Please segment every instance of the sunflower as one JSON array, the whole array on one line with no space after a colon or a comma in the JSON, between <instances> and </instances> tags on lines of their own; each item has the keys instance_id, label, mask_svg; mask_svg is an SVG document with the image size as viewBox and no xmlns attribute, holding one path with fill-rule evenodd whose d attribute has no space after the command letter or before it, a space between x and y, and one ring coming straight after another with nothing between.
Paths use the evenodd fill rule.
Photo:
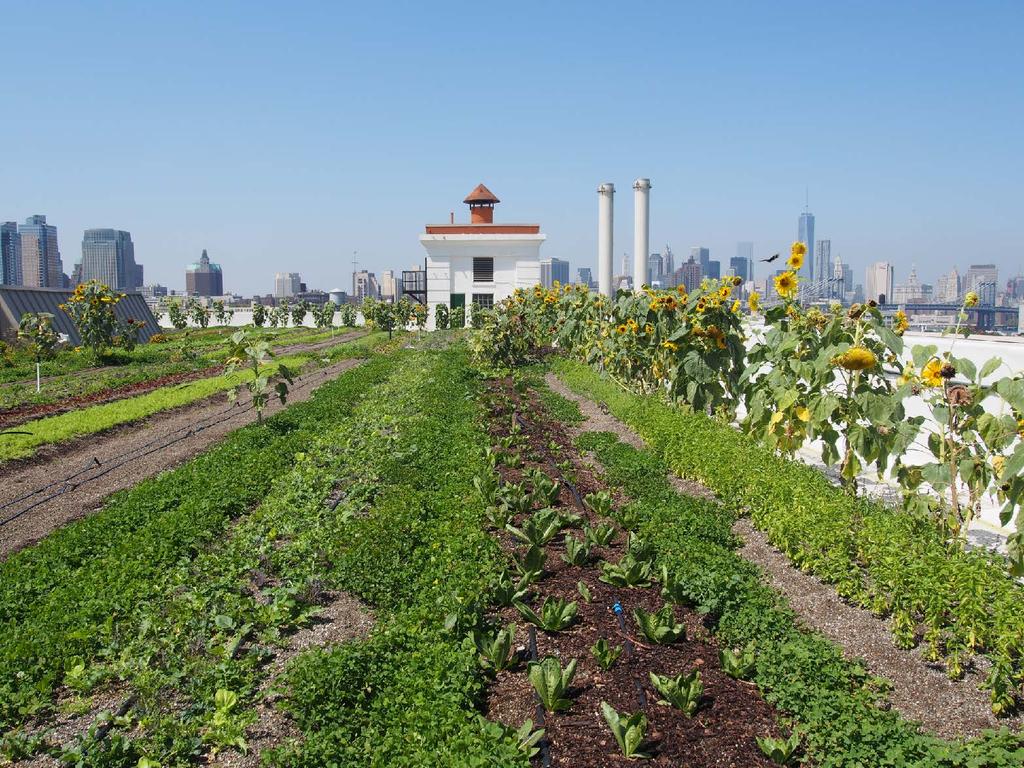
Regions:
<instances>
[{"instance_id":1,"label":"sunflower","mask_svg":"<svg viewBox=\"0 0 1024 768\"><path fill-rule=\"evenodd\" d=\"M703 313L706 308L706 303L703 297L696 302L695 308L698 313Z\"/></svg>"},{"instance_id":2,"label":"sunflower","mask_svg":"<svg viewBox=\"0 0 1024 768\"><path fill-rule=\"evenodd\" d=\"M652 335L655 330L653 325L647 322L644 327L644 333L647 335Z\"/></svg>"},{"instance_id":3,"label":"sunflower","mask_svg":"<svg viewBox=\"0 0 1024 768\"><path fill-rule=\"evenodd\" d=\"M916 379L916 370L913 363L908 363L904 368L897 380L899 385L902 386L912 382Z\"/></svg>"},{"instance_id":4,"label":"sunflower","mask_svg":"<svg viewBox=\"0 0 1024 768\"><path fill-rule=\"evenodd\" d=\"M942 386L943 380L941 373L943 366L943 362L938 358L932 358L925 366L922 372L921 377L924 383L931 387L935 387Z\"/></svg>"},{"instance_id":5,"label":"sunflower","mask_svg":"<svg viewBox=\"0 0 1024 768\"><path fill-rule=\"evenodd\" d=\"M673 352L678 351L679 347L677 343L670 341L666 340L661 343L661 346L666 349Z\"/></svg>"},{"instance_id":6,"label":"sunflower","mask_svg":"<svg viewBox=\"0 0 1024 768\"><path fill-rule=\"evenodd\" d=\"M748 300L748 306L751 312L756 313L760 311L760 295L756 292L752 292Z\"/></svg>"},{"instance_id":7,"label":"sunflower","mask_svg":"<svg viewBox=\"0 0 1024 768\"><path fill-rule=\"evenodd\" d=\"M719 298L723 301L728 299L731 295L731 286L726 285L722 285L718 290L718 294Z\"/></svg>"},{"instance_id":8,"label":"sunflower","mask_svg":"<svg viewBox=\"0 0 1024 768\"><path fill-rule=\"evenodd\" d=\"M973 291L970 291L965 295L964 306L969 308L977 306L979 301L979 297L977 293Z\"/></svg>"},{"instance_id":9,"label":"sunflower","mask_svg":"<svg viewBox=\"0 0 1024 768\"><path fill-rule=\"evenodd\" d=\"M779 275L774 278L774 285L778 294L784 298L794 298L797 292L798 279L794 272L788 271Z\"/></svg>"},{"instance_id":10,"label":"sunflower","mask_svg":"<svg viewBox=\"0 0 1024 768\"><path fill-rule=\"evenodd\" d=\"M628 326L625 324L621 324L616 327L616 332L620 335L626 334L628 331Z\"/></svg>"},{"instance_id":11,"label":"sunflower","mask_svg":"<svg viewBox=\"0 0 1024 768\"><path fill-rule=\"evenodd\" d=\"M680 283L675 288L676 292L682 296L683 296L687 293L687 289L684 283Z\"/></svg>"},{"instance_id":12,"label":"sunflower","mask_svg":"<svg viewBox=\"0 0 1024 768\"><path fill-rule=\"evenodd\" d=\"M706 328L705 335L709 338L711 338L719 349L726 349L725 337L725 333L715 325L711 325Z\"/></svg>"},{"instance_id":13,"label":"sunflower","mask_svg":"<svg viewBox=\"0 0 1024 768\"><path fill-rule=\"evenodd\" d=\"M787 263L790 268L795 271L799 270L803 266L804 260L804 254L793 251L787 260Z\"/></svg>"},{"instance_id":14,"label":"sunflower","mask_svg":"<svg viewBox=\"0 0 1024 768\"><path fill-rule=\"evenodd\" d=\"M791 255L798 255L802 257L806 255L807 251L807 247L802 241L797 241L792 244L791 249Z\"/></svg>"},{"instance_id":15,"label":"sunflower","mask_svg":"<svg viewBox=\"0 0 1024 768\"><path fill-rule=\"evenodd\" d=\"M738 275L734 275L732 281L734 286L739 286L743 283L743 279Z\"/></svg>"},{"instance_id":16,"label":"sunflower","mask_svg":"<svg viewBox=\"0 0 1024 768\"><path fill-rule=\"evenodd\" d=\"M735 314L739 311L741 304L740 299L735 299L731 307L731 312Z\"/></svg>"},{"instance_id":17,"label":"sunflower","mask_svg":"<svg viewBox=\"0 0 1024 768\"><path fill-rule=\"evenodd\" d=\"M905 331L909 329L909 321L906 313L902 310L898 310L895 315L893 326L893 329L896 334L902 336Z\"/></svg>"},{"instance_id":18,"label":"sunflower","mask_svg":"<svg viewBox=\"0 0 1024 768\"><path fill-rule=\"evenodd\" d=\"M872 368L877 364L877 357L872 351L864 347L856 346L833 359L839 366L847 370L856 371Z\"/></svg>"}]
</instances>

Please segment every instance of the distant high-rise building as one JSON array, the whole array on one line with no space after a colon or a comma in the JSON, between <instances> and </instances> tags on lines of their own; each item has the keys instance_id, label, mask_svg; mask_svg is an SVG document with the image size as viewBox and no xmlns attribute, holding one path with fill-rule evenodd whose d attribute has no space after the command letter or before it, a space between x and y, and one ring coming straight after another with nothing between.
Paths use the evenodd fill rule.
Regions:
<instances>
[{"instance_id":1,"label":"distant high-rise building","mask_svg":"<svg viewBox=\"0 0 1024 768\"><path fill-rule=\"evenodd\" d=\"M658 253L651 253L648 259L648 270L647 279L648 285L652 285L656 282L660 284L663 283L664 267L662 254Z\"/></svg>"},{"instance_id":2,"label":"distant high-rise building","mask_svg":"<svg viewBox=\"0 0 1024 768\"><path fill-rule=\"evenodd\" d=\"M360 270L353 273L353 297L356 302L361 302L365 298L373 298L375 299L380 297L380 288L375 274L366 270Z\"/></svg>"},{"instance_id":3,"label":"distant high-rise building","mask_svg":"<svg viewBox=\"0 0 1024 768\"><path fill-rule=\"evenodd\" d=\"M672 275L675 271L674 255L669 245L666 244L662 254L662 270L664 275Z\"/></svg>"},{"instance_id":4,"label":"distant high-rise building","mask_svg":"<svg viewBox=\"0 0 1024 768\"><path fill-rule=\"evenodd\" d=\"M279 272L275 274L275 281L274 296L278 298L284 298L296 296L302 291L301 282L301 278L299 273L289 273Z\"/></svg>"},{"instance_id":5,"label":"distant high-rise building","mask_svg":"<svg viewBox=\"0 0 1024 768\"><path fill-rule=\"evenodd\" d=\"M695 290L699 287L704 275L700 262L696 258L692 249L689 260L681 265L677 271L677 276L676 283L685 285L688 290Z\"/></svg>"},{"instance_id":6,"label":"distant high-rise building","mask_svg":"<svg viewBox=\"0 0 1024 768\"><path fill-rule=\"evenodd\" d=\"M935 301L942 303L957 303L962 295L961 284L961 279L958 271L954 268L950 273L939 276L936 284L935 297Z\"/></svg>"},{"instance_id":7,"label":"distant high-rise building","mask_svg":"<svg viewBox=\"0 0 1024 768\"><path fill-rule=\"evenodd\" d=\"M395 274L393 270L385 270L382 274L380 282L380 286L381 298L386 301L395 302L401 298L401 278L396 278Z\"/></svg>"},{"instance_id":8,"label":"distant high-rise building","mask_svg":"<svg viewBox=\"0 0 1024 768\"><path fill-rule=\"evenodd\" d=\"M1018 274L1017 276L1009 279L1006 288L1006 297L1012 301L1018 301L1024 298L1024 275Z\"/></svg>"},{"instance_id":9,"label":"distant high-rise building","mask_svg":"<svg viewBox=\"0 0 1024 768\"><path fill-rule=\"evenodd\" d=\"M21 242L22 276L24 285L30 287L48 287L59 288L63 287L63 267L58 246L57 227L46 223L45 215L33 215L26 219L25 223L18 228Z\"/></svg>"},{"instance_id":10,"label":"distant high-rise building","mask_svg":"<svg viewBox=\"0 0 1024 768\"><path fill-rule=\"evenodd\" d=\"M820 239L815 242L814 253L815 264L814 265L814 278L815 283L821 285L820 294L824 297L830 295L831 291L831 284L822 284L825 280L835 277L834 272L830 249L830 240L826 239Z\"/></svg>"},{"instance_id":11,"label":"distant high-rise building","mask_svg":"<svg viewBox=\"0 0 1024 768\"><path fill-rule=\"evenodd\" d=\"M705 276L710 279L714 279L716 280L721 279L721 263L717 260L709 260L708 262Z\"/></svg>"},{"instance_id":12,"label":"distant high-rise building","mask_svg":"<svg viewBox=\"0 0 1024 768\"><path fill-rule=\"evenodd\" d=\"M540 281L542 286L549 288L553 285L555 281L564 284L569 282L569 262L565 260L554 258L543 258L539 261L541 277Z\"/></svg>"},{"instance_id":13,"label":"distant high-rise building","mask_svg":"<svg viewBox=\"0 0 1024 768\"><path fill-rule=\"evenodd\" d=\"M82 243L82 256L79 282L98 281L117 291L134 292L141 286L137 281L139 275L134 254L134 245L129 232L106 228L85 230Z\"/></svg>"},{"instance_id":14,"label":"distant high-rise building","mask_svg":"<svg viewBox=\"0 0 1024 768\"><path fill-rule=\"evenodd\" d=\"M852 267L849 264L840 262L842 269L842 294L839 298L851 303L856 300L853 295L858 286L854 284ZM837 253L837 262L839 262L839 257Z\"/></svg>"},{"instance_id":15,"label":"distant high-rise building","mask_svg":"<svg viewBox=\"0 0 1024 768\"><path fill-rule=\"evenodd\" d=\"M799 273L800 277L807 280L812 281L816 279L814 270L815 260L814 246L815 246L814 236L815 218L813 214L805 210L805 212L800 214L798 225L798 233L797 240L805 245L807 249L804 264Z\"/></svg>"},{"instance_id":16,"label":"distant high-rise building","mask_svg":"<svg viewBox=\"0 0 1024 768\"><path fill-rule=\"evenodd\" d=\"M865 299L876 301L881 304L892 303L894 284L894 272L893 265L887 262L877 262L866 268L865 283Z\"/></svg>"},{"instance_id":17,"label":"distant high-rise building","mask_svg":"<svg viewBox=\"0 0 1024 768\"><path fill-rule=\"evenodd\" d=\"M21 241L18 231L18 225L14 222L0 223L0 285L23 285L21 250Z\"/></svg>"},{"instance_id":18,"label":"distant high-rise building","mask_svg":"<svg viewBox=\"0 0 1024 768\"><path fill-rule=\"evenodd\" d=\"M968 269L961 287L964 292L973 291L977 293L981 304L987 306L995 306L996 288L998 281L998 268L993 264L971 264Z\"/></svg>"},{"instance_id":19,"label":"distant high-rise building","mask_svg":"<svg viewBox=\"0 0 1024 768\"><path fill-rule=\"evenodd\" d=\"M916 273L916 265L912 265L911 269L906 282L894 286L890 303L902 305L909 303L919 302L923 300L922 291L922 285Z\"/></svg>"},{"instance_id":20,"label":"distant high-rise building","mask_svg":"<svg viewBox=\"0 0 1024 768\"><path fill-rule=\"evenodd\" d=\"M593 284L593 280L592 269L587 267L580 267L577 271L577 283L591 287Z\"/></svg>"},{"instance_id":21,"label":"distant high-rise building","mask_svg":"<svg viewBox=\"0 0 1024 768\"><path fill-rule=\"evenodd\" d=\"M690 258L700 264L702 272L702 275L707 276L710 259L710 252L709 248L696 246L690 248Z\"/></svg>"},{"instance_id":22,"label":"distant high-rise building","mask_svg":"<svg viewBox=\"0 0 1024 768\"><path fill-rule=\"evenodd\" d=\"M208 257L207 250L203 249L199 262L188 265L185 276L186 288L186 293L198 296L220 296L224 295L222 270L220 264L212 263Z\"/></svg>"},{"instance_id":23,"label":"distant high-rise building","mask_svg":"<svg viewBox=\"0 0 1024 768\"><path fill-rule=\"evenodd\" d=\"M754 274L753 243L748 241L737 242L736 251L736 257L730 263L731 269L745 281L754 280ZM745 268L741 271L738 267L743 267L745 261Z\"/></svg>"}]
</instances>

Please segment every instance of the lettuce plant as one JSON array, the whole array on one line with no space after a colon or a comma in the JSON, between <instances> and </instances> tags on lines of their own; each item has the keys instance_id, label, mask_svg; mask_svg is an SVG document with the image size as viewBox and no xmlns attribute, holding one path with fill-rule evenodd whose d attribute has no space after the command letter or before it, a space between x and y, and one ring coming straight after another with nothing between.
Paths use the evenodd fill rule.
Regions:
<instances>
[{"instance_id":1,"label":"lettuce plant","mask_svg":"<svg viewBox=\"0 0 1024 768\"><path fill-rule=\"evenodd\" d=\"M650 562L641 562L635 559L632 554L627 552L617 564L605 561L600 564L601 573L600 580L613 586L633 588L650 586L652 575Z\"/></svg>"},{"instance_id":2,"label":"lettuce plant","mask_svg":"<svg viewBox=\"0 0 1024 768\"><path fill-rule=\"evenodd\" d=\"M663 698L657 703L671 706L681 711L688 717L692 717L699 707L703 693L703 685L699 669L695 670L688 675L682 673L674 677L659 675L653 672L649 672L649 678L652 685Z\"/></svg>"},{"instance_id":3,"label":"lettuce plant","mask_svg":"<svg viewBox=\"0 0 1024 768\"><path fill-rule=\"evenodd\" d=\"M609 670L619 658L623 650L623 646L611 646L607 639L601 638L590 649L600 667L604 670Z\"/></svg>"},{"instance_id":4,"label":"lettuce plant","mask_svg":"<svg viewBox=\"0 0 1024 768\"><path fill-rule=\"evenodd\" d=\"M565 538L565 553L561 556L564 561L572 565L581 566L585 565L590 558L591 550L591 542L584 540L580 540L568 534Z\"/></svg>"},{"instance_id":5,"label":"lettuce plant","mask_svg":"<svg viewBox=\"0 0 1024 768\"><path fill-rule=\"evenodd\" d=\"M648 612L638 607L632 613L637 626L645 637L656 644L670 644L686 639L686 629L684 624L676 622L672 605L667 603L657 612Z\"/></svg>"},{"instance_id":6,"label":"lettuce plant","mask_svg":"<svg viewBox=\"0 0 1024 768\"><path fill-rule=\"evenodd\" d=\"M719 658L723 669L731 678L743 680L749 679L754 671L756 664L755 648L752 640L741 650L724 648L719 651Z\"/></svg>"},{"instance_id":7,"label":"lettuce plant","mask_svg":"<svg viewBox=\"0 0 1024 768\"><path fill-rule=\"evenodd\" d=\"M538 547L545 545L558 534L562 526L562 519L556 510L546 508L535 513L529 517L518 527L509 524L505 525L505 530L524 543Z\"/></svg>"},{"instance_id":8,"label":"lettuce plant","mask_svg":"<svg viewBox=\"0 0 1024 768\"><path fill-rule=\"evenodd\" d=\"M517 628L515 623L511 623L504 628L493 634L488 633L478 630L473 633L474 642L477 648L481 664L484 669L496 672L515 668L519 662L519 656L514 650L514 640Z\"/></svg>"},{"instance_id":9,"label":"lettuce plant","mask_svg":"<svg viewBox=\"0 0 1024 768\"><path fill-rule=\"evenodd\" d=\"M549 712L561 711L569 708L572 702L563 696L570 686L575 674L577 663L576 659L571 659L563 670L558 659L553 656L546 656L541 662L531 662L528 666L528 678L536 691L545 710Z\"/></svg>"},{"instance_id":10,"label":"lettuce plant","mask_svg":"<svg viewBox=\"0 0 1024 768\"><path fill-rule=\"evenodd\" d=\"M601 702L603 716L611 731L624 757L631 759L648 759L653 756L643 749L648 723L645 715L641 711L624 717L606 702Z\"/></svg>"},{"instance_id":11,"label":"lettuce plant","mask_svg":"<svg viewBox=\"0 0 1024 768\"><path fill-rule=\"evenodd\" d=\"M561 598L546 598L539 613L535 611L523 602L516 602L516 607L527 620L543 630L549 632L557 632L563 630L572 624L576 617L578 609L577 602L569 602Z\"/></svg>"},{"instance_id":12,"label":"lettuce plant","mask_svg":"<svg viewBox=\"0 0 1024 768\"><path fill-rule=\"evenodd\" d=\"M794 733L787 739L779 739L768 737L757 737L756 741L762 753L776 764L784 766L793 764L801 741L799 734Z\"/></svg>"},{"instance_id":13,"label":"lettuce plant","mask_svg":"<svg viewBox=\"0 0 1024 768\"><path fill-rule=\"evenodd\" d=\"M596 546L607 546L613 542L617 535L617 529L613 526L609 524L600 524L594 527L586 526L584 529L584 535L587 541Z\"/></svg>"}]
</instances>

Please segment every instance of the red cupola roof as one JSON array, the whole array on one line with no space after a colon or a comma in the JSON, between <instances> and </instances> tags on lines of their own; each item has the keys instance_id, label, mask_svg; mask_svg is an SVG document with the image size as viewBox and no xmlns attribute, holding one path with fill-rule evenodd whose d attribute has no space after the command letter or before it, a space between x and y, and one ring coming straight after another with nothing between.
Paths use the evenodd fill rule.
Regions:
<instances>
[{"instance_id":1,"label":"red cupola roof","mask_svg":"<svg viewBox=\"0 0 1024 768\"><path fill-rule=\"evenodd\" d=\"M485 185L481 183L465 198L463 202L472 206L481 204L485 205L499 203L500 201Z\"/></svg>"}]
</instances>

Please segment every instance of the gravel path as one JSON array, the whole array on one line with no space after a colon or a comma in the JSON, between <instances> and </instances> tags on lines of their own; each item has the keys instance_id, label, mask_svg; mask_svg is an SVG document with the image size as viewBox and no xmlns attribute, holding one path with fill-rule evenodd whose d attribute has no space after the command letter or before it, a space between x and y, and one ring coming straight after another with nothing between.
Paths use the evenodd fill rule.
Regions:
<instances>
[{"instance_id":1,"label":"gravel path","mask_svg":"<svg viewBox=\"0 0 1024 768\"><path fill-rule=\"evenodd\" d=\"M769 544L764 534L754 528L748 519L740 519L732 529L745 541L738 554L763 568L766 582L784 596L805 626L823 635L841 647L846 658L863 660L871 673L887 679L892 685L888 700L894 709L910 720L920 722L926 731L947 739L976 736L983 730L1005 726L1015 731L1024 727L1024 715L997 719L990 711L988 692L980 689L987 663L983 658L975 659L979 669L958 681L950 680L943 671L923 658L921 648L902 650L894 647L890 623L842 600L831 586L792 566L787 557ZM586 421L573 431L605 431L614 433L624 442L638 448L646 447L641 437L598 404L575 393L553 374L547 373L546 382L552 390L578 404ZM668 481L681 493L714 499L713 493L701 484L671 476Z\"/></svg>"},{"instance_id":2,"label":"gravel path","mask_svg":"<svg viewBox=\"0 0 1024 768\"><path fill-rule=\"evenodd\" d=\"M16 551L38 541L57 528L99 509L108 496L190 459L238 428L256 420L248 392L243 389L235 405L231 405L225 393L173 410L160 413L140 422L120 426L110 431L57 446L45 446L31 459L7 463L3 468L4 481L0 486L0 561ZM318 386L362 362L355 359L347 359L325 368L312 370L297 377L288 397L288 405L309 399ZM273 399L264 411L267 416L283 409L279 401Z\"/></svg>"}]
</instances>

